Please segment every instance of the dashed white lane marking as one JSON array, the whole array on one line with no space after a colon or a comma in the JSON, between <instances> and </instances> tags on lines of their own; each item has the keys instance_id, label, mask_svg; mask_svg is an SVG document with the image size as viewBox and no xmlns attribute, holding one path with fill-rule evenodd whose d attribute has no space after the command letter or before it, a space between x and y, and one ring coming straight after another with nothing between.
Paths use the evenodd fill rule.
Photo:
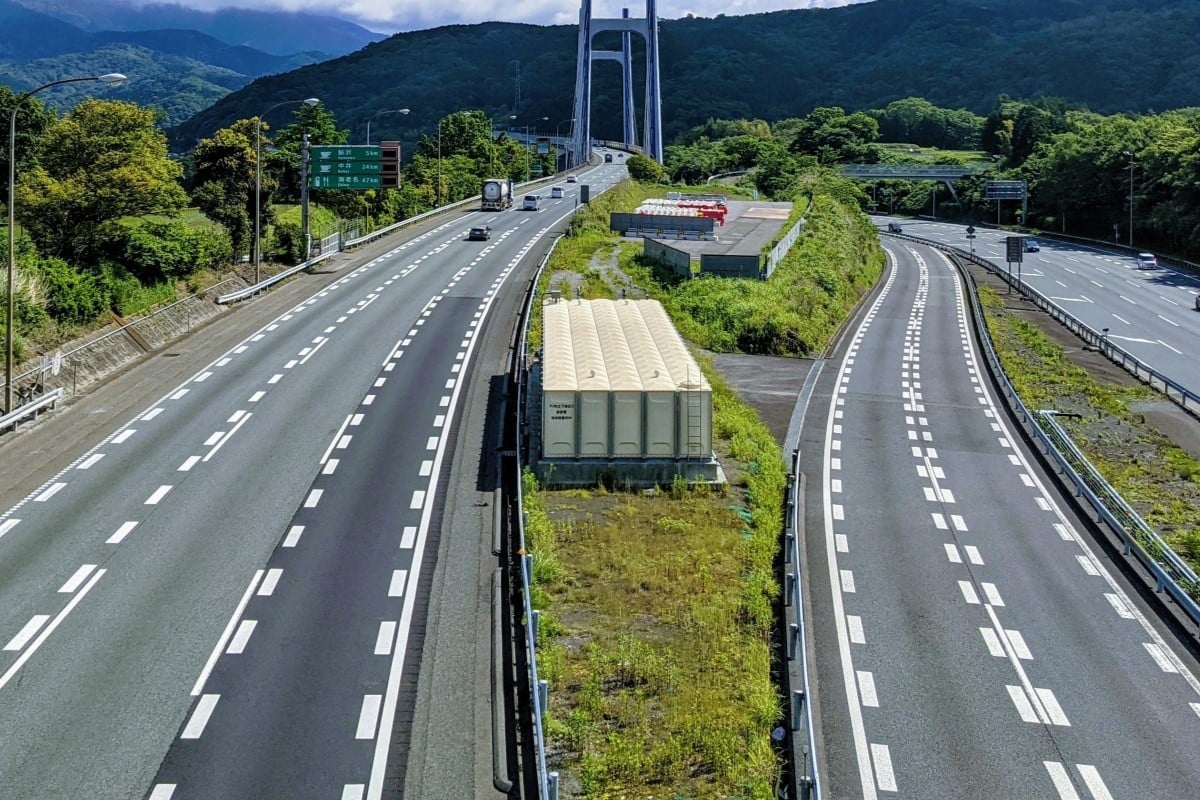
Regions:
<instances>
[{"instance_id":1,"label":"dashed white lane marking","mask_svg":"<svg viewBox=\"0 0 1200 800\"><path fill-rule=\"evenodd\" d=\"M340 459L328 459L325 464L324 468L322 470L322 474L328 475L334 473L340 463Z\"/></svg>"},{"instance_id":2,"label":"dashed white lane marking","mask_svg":"<svg viewBox=\"0 0 1200 800\"><path fill-rule=\"evenodd\" d=\"M1154 643L1143 643L1143 646L1163 672L1170 673L1177 673L1179 671L1162 647Z\"/></svg>"},{"instance_id":3,"label":"dashed white lane marking","mask_svg":"<svg viewBox=\"0 0 1200 800\"><path fill-rule=\"evenodd\" d=\"M996 587L993 583L985 582L981 582L980 585L988 601L989 605L997 607L1003 607L1004 603Z\"/></svg>"},{"instance_id":4,"label":"dashed white lane marking","mask_svg":"<svg viewBox=\"0 0 1200 800\"><path fill-rule=\"evenodd\" d=\"M294 548L298 542L304 530L304 525L293 525L290 529L281 547L290 548Z\"/></svg>"},{"instance_id":5,"label":"dashed white lane marking","mask_svg":"<svg viewBox=\"0 0 1200 800\"><path fill-rule=\"evenodd\" d=\"M75 469L86 470L94 465L104 457L105 453L94 453L78 465Z\"/></svg>"},{"instance_id":6,"label":"dashed white lane marking","mask_svg":"<svg viewBox=\"0 0 1200 800\"><path fill-rule=\"evenodd\" d=\"M50 615L42 614L38 614L33 616L22 628L2 649L11 652L20 651L50 619Z\"/></svg>"},{"instance_id":7,"label":"dashed white lane marking","mask_svg":"<svg viewBox=\"0 0 1200 800\"><path fill-rule=\"evenodd\" d=\"M406 526L403 531L400 545L401 549L411 549L414 545L417 533L417 529L416 526Z\"/></svg>"},{"instance_id":8,"label":"dashed white lane marking","mask_svg":"<svg viewBox=\"0 0 1200 800\"><path fill-rule=\"evenodd\" d=\"M275 374L266 382L270 385L273 385L277 383L283 378L283 374Z\"/></svg>"},{"instance_id":9,"label":"dashed white lane marking","mask_svg":"<svg viewBox=\"0 0 1200 800\"><path fill-rule=\"evenodd\" d=\"M46 489L36 497L34 498L33 502L45 502L52 498L56 494L64 488L67 484L63 482L56 482Z\"/></svg>"},{"instance_id":10,"label":"dashed white lane marking","mask_svg":"<svg viewBox=\"0 0 1200 800\"><path fill-rule=\"evenodd\" d=\"M1043 763L1056 790L1061 800L1081 800L1072 783L1070 775L1062 763L1054 761L1044 761Z\"/></svg>"},{"instance_id":11,"label":"dashed white lane marking","mask_svg":"<svg viewBox=\"0 0 1200 800\"><path fill-rule=\"evenodd\" d=\"M364 796L366 787L364 784L348 784L344 786L342 795L340 800L362 800Z\"/></svg>"},{"instance_id":12,"label":"dashed white lane marking","mask_svg":"<svg viewBox=\"0 0 1200 800\"><path fill-rule=\"evenodd\" d=\"M391 620L383 620L380 624L374 649L374 655L391 655L396 633L397 623Z\"/></svg>"},{"instance_id":13,"label":"dashed white lane marking","mask_svg":"<svg viewBox=\"0 0 1200 800\"><path fill-rule=\"evenodd\" d=\"M248 642L257 624L256 620L242 620L237 629L225 652L231 655L238 655L243 653Z\"/></svg>"},{"instance_id":14,"label":"dashed white lane marking","mask_svg":"<svg viewBox=\"0 0 1200 800\"><path fill-rule=\"evenodd\" d=\"M177 471L184 472L190 471L194 465L201 460L199 456L189 456L177 469Z\"/></svg>"},{"instance_id":15,"label":"dashed white lane marking","mask_svg":"<svg viewBox=\"0 0 1200 800\"><path fill-rule=\"evenodd\" d=\"M973 605L979 604L979 598L973 584L969 581L959 579L958 583L960 590L966 602Z\"/></svg>"},{"instance_id":16,"label":"dashed white lane marking","mask_svg":"<svg viewBox=\"0 0 1200 800\"><path fill-rule=\"evenodd\" d=\"M71 612L91 590L106 572L103 568L95 572L84 586L77 592L73 596L64 607L42 630L0 678L0 689L6 686L32 656Z\"/></svg>"},{"instance_id":17,"label":"dashed white lane marking","mask_svg":"<svg viewBox=\"0 0 1200 800\"><path fill-rule=\"evenodd\" d=\"M865 644L865 637L861 617L856 615L847 615L846 620L850 641L855 644Z\"/></svg>"},{"instance_id":18,"label":"dashed white lane marking","mask_svg":"<svg viewBox=\"0 0 1200 800\"><path fill-rule=\"evenodd\" d=\"M1119 616L1125 619L1134 619L1134 615L1120 595L1113 593L1105 593L1105 597Z\"/></svg>"},{"instance_id":19,"label":"dashed white lane marking","mask_svg":"<svg viewBox=\"0 0 1200 800\"><path fill-rule=\"evenodd\" d=\"M844 569L840 570L841 587L843 593L855 593L856 591L855 583L853 574L851 570Z\"/></svg>"},{"instance_id":20,"label":"dashed white lane marking","mask_svg":"<svg viewBox=\"0 0 1200 800\"><path fill-rule=\"evenodd\" d=\"M215 431L209 438L205 440L204 445L209 447L217 443L225 433L224 431Z\"/></svg>"},{"instance_id":21,"label":"dashed white lane marking","mask_svg":"<svg viewBox=\"0 0 1200 800\"><path fill-rule=\"evenodd\" d=\"M897 792L897 785L890 755L889 747L885 744L872 743L870 746L876 779L880 791Z\"/></svg>"},{"instance_id":22,"label":"dashed white lane marking","mask_svg":"<svg viewBox=\"0 0 1200 800\"><path fill-rule=\"evenodd\" d=\"M305 508L312 508L317 506L323 494L323 490L319 489L312 489L303 504Z\"/></svg>"},{"instance_id":23,"label":"dashed white lane marking","mask_svg":"<svg viewBox=\"0 0 1200 800\"><path fill-rule=\"evenodd\" d=\"M835 543L838 553L849 553L848 537L844 534L835 534Z\"/></svg>"},{"instance_id":24,"label":"dashed white lane marking","mask_svg":"<svg viewBox=\"0 0 1200 800\"><path fill-rule=\"evenodd\" d=\"M422 490L415 490L410 503L410 509L421 509L424 504L426 492Z\"/></svg>"},{"instance_id":25,"label":"dashed white lane marking","mask_svg":"<svg viewBox=\"0 0 1200 800\"><path fill-rule=\"evenodd\" d=\"M65 594L73 594L92 572L98 566L94 564L84 564L78 568L76 572L59 588L58 592Z\"/></svg>"},{"instance_id":26,"label":"dashed white lane marking","mask_svg":"<svg viewBox=\"0 0 1200 800\"><path fill-rule=\"evenodd\" d=\"M388 597L399 597L403 596L408 575L408 571L403 569L397 569L393 571L389 586Z\"/></svg>"},{"instance_id":27,"label":"dashed white lane marking","mask_svg":"<svg viewBox=\"0 0 1200 800\"><path fill-rule=\"evenodd\" d=\"M1 537L14 528L21 520L17 518L11 518L0 523L0 537Z\"/></svg>"},{"instance_id":28,"label":"dashed white lane marking","mask_svg":"<svg viewBox=\"0 0 1200 800\"><path fill-rule=\"evenodd\" d=\"M1075 556L1079 564L1088 575L1095 576L1099 576L1099 571L1088 555L1084 554L1080 554Z\"/></svg>"},{"instance_id":29,"label":"dashed white lane marking","mask_svg":"<svg viewBox=\"0 0 1200 800\"><path fill-rule=\"evenodd\" d=\"M220 698L220 694L204 694L200 699L181 735L180 739L191 740L200 738Z\"/></svg>"},{"instance_id":30,"label":"dashed white lane marking","mask_svg":"<svg viewBox=\"0 0 1200 800\"><path fill-rule=\"evenodd\" d=\"M198 382L197 383L206 381L214 373L211 371L206 371L198 375L195 379L194 377L194 382Z\"/></svg>"},{"instance_id":31,"label":"dashed white lane marking","mask_svg":"<svg viewBox=\"0 0 1200 800\"><path fill-rule=\"evenodd\" d=\"M1108 790L1098 771L1095 766L1087 764L1078 764L1077 768L1086 785L1093 796L1094 800L1114 800L1111 794Z\"/></svg>"},{"instance_id":32,"label":"dashed white lane marking","mask_svg":"<svg viewBox=\"0 0 1200 800\"><path fill-rule=\"evenodd\" d=\"M106 540L106 544L120 544L126 537L137 525L138 521L126 521Z\"/></svg>"},{"instance_id":33,"label":"dashed white lane marking","mask_svg":"<svg viewBox=\"0 0 1200 800\"><path fill-rule=\"evenodd\" d=\"M144 505L157 505L173 487L170 485L160 485L144 503Z\"/></svg>"},{"instance_id":34,"label":"dashed white lane marking","mask_svg":"<svg viewBox=\"0 0 1200 800\"><path fill-rule=\"evenodd\" d=\"M156 784L148 797L148 800L171 800L177 785L175 784Z\"/></svg>"},{"instance_id":35,"label":"dashed white lane marking","mask_svg":"<svg viewBox=\"0 0 1200 800\"><path fill-rule=\"evenodd\" d=\"M136 429L126 429L112 439L112 443L119 444L126 441L137 432Z\"/></svg>"},{"instance_id":36,"label":"dashed white lane marking","mask_svg":"<svg viewBox=\"0 0 1200 800\"><path fill-rule=\"evenodd\" d=\"M179 390L170 396L170 399L174 400L178 400L183 398L190 390L185 388Z\"/></svg>"},{"instance_id":37,"label":"dashed white lane marking","mask_svg":"<svg viewBox=\"0 0 1200 800\"><path fill-rule=\"evenodd\" d=\"M870 671L858 670L857 677L862 705L865 707L878 708L879 702L873 675Z\"/></svg>"},{"instance_id":38,"label":"dashed white lane marking","mask_svg":"<svg viewBox=\"0 0 1200 800\"><path fill-rule=\"evenodd\" d=\"M273 568L266 571L261 585L256 593L259 596L272 596L282 574L282 569L278 568Z\"/></svg>"},{"instance_id":39,"label":"dashed white lane marking","mask_svg":"<svg viewBox=\"0 0 1200 800\"><path fill-rule=\"evenodd\" d=\"M255 392L249 399L248 402L255 403L259 401L266 393L260 390Z\"/></svg>"},{"instance_id":40,"label":"dashed white lane marking","mask_svg":"<svg viewBox=\"0 0 1200 800\"><path fill-rule=\"evenodd\" d=\"M1193 711L1200 717L1200 702L1191 702L1190 705Z\"/></svg>"},{"instance_id":41,"label":"dashed white lane marking","mask_svg":"<svg viewBox=\"0 0 1200 800\"><path fill-rule=\"evenodd\" d=\"M844 509L842 505L838 504L834 504L832 507L832 513L834 521L844 521Z\"/></svg>"},{"instance_id":42,"label":"dashed white lane marking","mask_svg":"<svg viewBox=\"0 0 1200 800\"><path fill-rule=\"evenodd\" d=\"M967 545L963 547L963 549L969 562L974 565L983 565L984 562L976 546L971 545Z\"/></svg>"},{"instance_id":43,"label":"dashed white lane marking","mask_svg":"<svg viewBox=\"0 0 1200 800\"><path fill-rule=\"evenodd\" d=\"M156 407L148 411L140 418L144 421L148 421L152 420L163 412L165 410L161 407Z\"/></svg>"},{"instance_id":44,"label":"dashed white lane marking","mask_svg":"<svg viewBox=\"0 0 1200 800\"><path fill-rule=\"evenodd\" d=\"M422 477L427 477L432 473L433 460L423 460L419 469L419 475Z\"/></svg>"},{"instance_id":45,"label":"dashed white lane marking","mask_svg":"<svg viewBox=\"0 0 1200 800\"><path fill-rule=\"evenodd\" d=\"M350 421L350 426L360 426L364 418L364 414L358 413L352 415Z\"/></svg>"},{"instance_id":46,"label":"dashed white lane marking","mask_svg":"<svg viewBox=\"0 0 1200 800\"><path fill-rule=\"evenodd\" d=\"M956 546L952 543L944 543L944 546L948 560L953 563L962 563L962 559Z\"/></svg>"},{"instance_id":47,"label":"dashed white lane marking","mask_svg":"<svg viewBox=\"0 0 1200 800\"><path fill-rule=\"evenodd\" d=\"M369 694L364 696L355 738L361 740L367 740L374 739L383 695L375 694Z\"/></svg>"}]
</instances>

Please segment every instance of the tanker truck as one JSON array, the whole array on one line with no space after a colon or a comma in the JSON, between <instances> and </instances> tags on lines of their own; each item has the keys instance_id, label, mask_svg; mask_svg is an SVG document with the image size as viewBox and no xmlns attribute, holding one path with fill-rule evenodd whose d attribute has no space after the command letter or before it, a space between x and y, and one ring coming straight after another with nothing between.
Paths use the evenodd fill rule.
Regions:
<instances>
[{"instance_id":1,"label":"tanker truck","mask_svg":"<svg viewBox=\"0 0 1200 800\"><path fill-rule=\"evenodd\" d=\"M511 180L498 179L485 179L482 184L481 195L481 211L499 211L511 207L513 203L513 185Z\"/></svg>"}]
</instances>

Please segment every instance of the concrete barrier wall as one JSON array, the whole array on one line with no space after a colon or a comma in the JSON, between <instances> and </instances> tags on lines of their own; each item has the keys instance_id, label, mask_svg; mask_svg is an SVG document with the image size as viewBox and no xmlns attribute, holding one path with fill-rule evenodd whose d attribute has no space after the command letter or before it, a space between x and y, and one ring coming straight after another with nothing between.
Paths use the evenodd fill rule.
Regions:
<instances>
[{"instance_id":1,"label":"concrete barrier wall","mask_svg":"<svg viewBox=\"0 0 1200 800\"><path fill-rule=\"evenodd\" d=\"M691 253L672 247L661 241L643 237L644 253L646 257L669 268L676 274L688 278L692 277L691 262Z\"/></svg>"},{"instance_id":2,"label":"concrete barrier wall","mask_svg":"<svg viewBox=\"0 0 1200 800\"><path fill-rule=\"evenodd\" d=\"M765 266L765 278L769 278L799 237L806 220L802 217L770 251L767 256Z\"/></svg>"}]
</instances>

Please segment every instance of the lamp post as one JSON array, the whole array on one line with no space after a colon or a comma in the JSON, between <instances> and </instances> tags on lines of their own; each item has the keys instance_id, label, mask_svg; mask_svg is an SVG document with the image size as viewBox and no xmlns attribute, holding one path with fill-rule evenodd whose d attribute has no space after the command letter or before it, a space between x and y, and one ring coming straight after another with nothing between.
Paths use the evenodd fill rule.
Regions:
<instances>
[{"instance_id":1,"label":"lamp post","mask_svg":"<svg viewBox=\"0 0 1200 800\"><path fill-rule=\"evenodd\" d=\"M376 113L367 119L366 144L370 145L371 141L370 132L371 120L379 116L387 114L396 113L406 115L410 113L410 109L406 108L400 108L402 109L387 110Z\"/></svg>"},{"instance_id":2,"label":"lamp post","mask_svg":"<svg viewBox=\"0 0 1200 800\"><path fill-rule=\"evenodd\" d=\"M1128 156L1130 160L1129 165L1129 216L1128 245L1132 250L1133 244L1133 206L1134 198L1133 194L1134 184L1134 154L1130 151L1122 151L1123 155Z\"/></svg>"},{"instance_id":3,"label":"lamp post","mask_svg":"<svg viewBox=\"0 0 1200 800\"><path fill-rule=\"evenodd\" d=\"M278 103L270 107L255 118L256 125L255 156L255 207L254 230L254 250L255 286L260 282L261 234L261 130L262 118L275 109L285 105L301 103L313 107L321 101L316 98L309 98L302 100L289 100Z\"/></svg>"},{"instance_id":4,"label":"lamp post","mask_svg":"<svg viewBox=\"0 0 1200 800\"><path fill-rule=\"evenodd\" d=\"M526 177L526 183L531 179L531 168L532 156L536 151L536 142L531 140L530 131L533 131L533 138L536 139L536 120L533 124L524 126L525 136L525 141L527 152ZM548 116L541 117L541 120L549 122ZM529 145L533 145L532 149Z\"/></svg>"},{"instance_id":5,"label":"lamp post","mask_svg":"<svg viewBox=\"0 0 1200 800\"><path fill-rule=\"evenodd\" d=\"M437 139L438 143L437 174L436 199L435 207L441 207L441 201L442 169L441 163L442 155L442 126L443 118L439 118Z\"/></svg>"},{"instance_id":6,"label":"lamp post","mask_svg":"<svg viewBox=\"0 0 1200 800\"><path fill-rule=\"evenodd\" d=\"M574 129L573 128L576 118L572 117L558 122L556 126L555 139L556 148L560 147L559 143L561 126L564 123L568 122L572 125L569 131ZM558 159L556 156L556 173L559 171L558 166ZM569 148L567 151L568 156L569 158ZM564 164L565 167L570 165L568 164Z\"/></svg>"},{"instance_id":7,"label":"lamp post","mask_svg":"<svg viewBox=\"0 0 1200 800\"><path fill-rule=\"evenodd\" d=\"M118 85L126 80L126 76L119 73L107 73L102 75L61 79L43 84L16 97L10 114L8 168L8 246L5 363L5 412L12 412L12 379L13 357L15 285L15 141L17 112L24 101L42 90L60 85L79 82L98 82L110 85Z\"/></svg>"}]
</instances>

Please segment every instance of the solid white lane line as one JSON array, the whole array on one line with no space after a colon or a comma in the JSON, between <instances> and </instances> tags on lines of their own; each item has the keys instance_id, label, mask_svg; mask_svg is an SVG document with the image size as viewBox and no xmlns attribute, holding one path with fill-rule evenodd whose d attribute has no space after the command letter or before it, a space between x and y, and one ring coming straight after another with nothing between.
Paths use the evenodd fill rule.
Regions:
<instances>
[{"instance_id":1,"label":"solid white lane line","mask_svg":"<svg viewBox=\"0 0 1200 800\"><path fill-rule=\"evenodd\" d=\"M63 482L56 482L49 487L36 497L34 498L33 502L45 502L52 498L56 494L64 488L67 484Z\"/></svg>"},{"instance_id":2,"label":"solid white lane line","mask_svg":"<svg viewBox=\"0 0 1200 800\"><path fill-rule=\"evenodd\" d=\"M272 596L275 589L282 574L283 569L277 568L267 570L261 586L257 592L257 596Z\"/></svg>"},{"instance_id":3,"label":"solid white lane line","mask_svg":"<svg viewBox=\"0 0 1200 800\"><path fill-rule=\"evenodd\" d=\"M871 754L877 783L880 791L894 792L898 791L888 745L871 743Z\"/></svg>"},{"instance_id":4,"label":"solid white lane line","mask_svg":"<svg viewBox=\"0 0 1200 800\"><path fill-rule=\"evenodd\" d=\"M401 549L411 549L413 546L416 538L417 532L416 526L407 526L403 530L402 537L400 545Z\"/></svg>"},{"instance_id":5,"label":"solid white lane line","mask_svg":"<svg viewBox=\"0 0 1200 800\"><path fill-rule=\"evenodd\" d=\"M1200 703L1196 702L1191 702L1189 704L1194 712L1200 717Z\"/></svg>"},{"instance_id":6,"label":"solid white lane line","mask_svg":"<svg viewBox=\"0 0 1200 800\"><path fill-rule=\"evenodd\" d=\"M226 651L227 654L234 655L242 654L257 624L255 620L242 620Z\"/></svg>"},{"instance_id":7,"label":"solid white lane line","mask_svg":"<svg viewBox=\"0 0 1200 800\"><path fill-rule=\"evenodd\" d=\"M200 738L220 698L220 694L205 694L199 700L180 737L181 739L192 740Z\"/></svg>"},{"instance_id":8,"label":"solid white lane line","mask_svg":"<svg viewBox=\"0 0 1200 800\"><path fill-rule=\"evenodd\" d=\"M92 576L82 589L75 593L71 599L64 607L23 651L4 674L0 676L0 689L7 685L26 662L40 647L53 632L94 586L107 571L99 568Z\"/></svg>"},{"instance_id":9,"label":"solid white lane line","mask_svg":"<svg viewBox=\"0 0 1200 800\"><path fill-rule=\"evenodd\" d=\"M317 506L323 494L323 490L319 489L313 489L306 498L302 507L308 508L312 508Z\"/></svg>"},{"instance_id":10,"label":"solid white lane line","mask_svg":"<svg viewBox=\"0 0 1200 800\"><path fill-rule=\"evenodd\" d=\"M1145 649L1154 660L1162 671L1168 673L1177 673L1179 671L1162 647L1153 643L1142 643Z\"/></svg>"},{"instance_id":11,"label":"solid white lane line","mask_svg":"<svg viewBox=\"0 0 1200 800\"><path fill-rule=\"evenodd\" d=\"M148 797L148 800L171 800L177 785L175 784L156 784Z\"/></svg>"},{"instance_id":12,"label":"solid white lane line","mask_svg":"<svg viewBox=\"0 0 1200 800\"><path fill-rule=\"evenodd\" d=\"M1160 314L1156 315L1162 320L1175 327L1179 327L1178 323Z\"/></svg>"},{"instance_id":13,"label":"solid white lane line","mask_svg":"<svg viewBox=\"0 0 1200 800\"><path fill-rule=\"evenodd\" d=\"M144 505L157 505L173 487L170 485L160 485L144 503Z\"/></svg>"},{"instance_id":14,"label":"solid white lane line","mask_svg":"<svg viewBox=\"0 0 1200 800\"><path fill-rule=\"evenodd\" d=\"M22 628L3 648L3 650L13 652L21 650L37 633L50 619L50 615L44 614L39 614L33 616Z\"/></svg>"},{"instance_id":15,"label":"solid white lane line","mask_svg":"<svg viewBox=\"0 0 1200 800\"><path fill-rule=\"evenodd\" d=\"M388 592L388 597L403 597L408 574L408 570L399 569L393 570Z\"/></svg>"},{"instance_id":16,"label":"solid white lane line","mask_svg":"<svg viewBox=\"0 0 1200 800\"><path fill-rule=\"evenodd\" d=\"M97 566L94 564L84 564L78 568L74 574L59 588L58 593L72 594L82 584Z\"/></svg>"},{"instance_id":17,"label":"solid white lane line","mask_svg":"<svg viewBox=\"0 0 1200 800\"><path fill-rule=\"evenodd\" d=\"M112 443L120 444L127 440L137 432L136 429L126 429L112 439Z\"/></svg>"},{"instance_id":18,"label":"solid white lane line","mask_svg":"<svg viewBox=\"0 0 1200 800\"><path fill-rule=\"evenodd\" d=\"M263 570L257 570L217 642L190 693L194 697L200 694L220 655L224 650L253 593L258 586L263 576Z\"/></svg>"},{"instance_id":19,"label":"solid white lane line","mask_svg":"<svg viewBox=\"0 0 1200 800\"><path fill-rule=\"evenodd\" d=\"M1062 763L1054 761L1042 761L1061 800L1081 800L1073 785L1069 774Z\"/></svg>"},{"instance_id":20,"label":"solid white lane line","mask_svg":"<svg viewBox=\"0 0 1200 800\"><path fill-rule=\"evenodd\" d=\"M77 466L76 469L83 470L87 470L103 458L105 454L101 453L94 453Z\"/></svg>"},{"instance_id":21,"label":"solid white lane line","mask_svg":"<svg viewBox=\"0 0 1200 800\"><path fill-rule=\"evenodd\" d=\"M14 528L22 520L15 518L11 518L0 523L0 537L1 537Z\"/></svg>"},{"instance_id":22,"label":"solid white lane line","mask_svg":"<svg viewBox=\"0 0 1200 800\"><path fill-rule=\"evenodd\" d=\"M313 347L310 351L299 360L299 364L306 364L316 352L321 349L328 340L325 338L321 338L320 342Z\"/></svg>"},{"instance_id":23,"label":"solid white lane line","mask_svg":"<svg viewBox=\"0 0 1200 800\"><path fill-rule=\"evenodd\" d=\"M374 655L390 655L392 652L393 644L395 639L397 623L394 621L386 620L380 622L380 626L378 632L374 650Z\"/></svg>"},{"instance_id":24,"label":"solid white lane line","mask_svg":"<svg viewBox=\"0 0 1200 800\"><path fill-rule=\"evenodd\" d=\"M875 683L873 677L873 673L869 671L859 670L857 676L862 706L875 708L879 707L879 703Z\"/></svg>"},{"instance_id":25,"label":"solid white lane line","mask_svg":"<svg viewBox=\"0 0 1200 800\"><path fill-rule=\"evenodd\" d=\"M106 540L106 544L120 544L126 537L137 525L138 521L126 521Z\"/></svg>"},{"instance_id":26,"label":"solid white lane line","mask_svg":"<svg viewBox=\"0 0 1200 800\"><path fill-rule=\"evenodd\" d=\"M362 709L359 713L359 728L354 733L354 739L374 739L374 733L379 722L379 707L383 702L383 694L363 694L362 699Z\"/></svg>"}]
</instances>

